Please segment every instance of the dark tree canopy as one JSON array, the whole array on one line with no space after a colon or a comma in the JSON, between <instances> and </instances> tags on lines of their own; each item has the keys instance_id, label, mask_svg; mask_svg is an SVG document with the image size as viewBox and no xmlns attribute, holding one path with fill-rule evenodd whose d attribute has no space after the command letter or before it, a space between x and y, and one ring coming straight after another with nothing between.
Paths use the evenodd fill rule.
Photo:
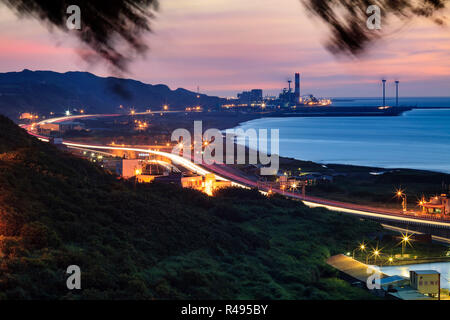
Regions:
<instances>
[{"instance_id":1,"label":"dark tree canopy","mask_svg":"<svg viewBox=\"0 0 450 320\"><path fill-rule=\"evenodd\" d=\"M424 17L429 18L440 25L444 24L443 10L448 2L448 0L300 0L311 14L317 17L327 25L331 32L327 46L330 51L336 54L340 53L354 55L362 53L367 47L371 43L383 35L379 30L371 30L367 27L366 22L369 15L365 12L370 5L376 5L381 9L382 27L387 25L392 18L396 17L407 22L416 17Z\"/></svg>"},{"instance_id":2,"label":"dark tree canopy","mask_svg":"<svg viewBox=\"0 0 450 320\"><path fill-rule=\"evenodd\" d=\"M150 31L150 22L154 17L154 13L158 8L158 0L109 0L105 1L79 0L1 0L20 17L33 17L46 24L50 30L55 28L76 36L83 45L91 49L91 54L82 54L83 58L90 60L101 59L108 62L117 71L126 71L127 63L137 54L142 54L146 52L148 47L143 40L143 34ZM81 30L69 30L66 25L68 17L67 8L71 5L78 5L81 10Z\"/></svg>"}]
</instances>

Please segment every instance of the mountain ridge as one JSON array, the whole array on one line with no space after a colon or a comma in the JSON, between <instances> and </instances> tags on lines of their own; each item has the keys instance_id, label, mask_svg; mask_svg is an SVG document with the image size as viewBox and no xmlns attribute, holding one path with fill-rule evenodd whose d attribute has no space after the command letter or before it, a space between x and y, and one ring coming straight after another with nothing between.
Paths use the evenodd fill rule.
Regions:
<instances>
[{"instance_id":1,"label":"mountain ridge","mask_svg":"<svg viewBox=\"0 0 450 320\"><path fill-rule=\"evenodd\" d=\"M143 111L147 109L161 110L162 106L167 104L171 110L182 110L186 107L199 105L205 108L214 108L219 106L227 99L193 92L183 88L171 89L166 84L148 84L141 81L129 78L107 77L101 77L89 72L79 71L69 71L62 73L44 70L32 71L28 69L24 70L0 73L0 113L14 119L18 118L19 114L23 112L46 113L61 113L68 108L82 108L91 113L109 113L118 111L118 106L123 105L125 109L134 108Z\"/></svg>"}]
</instances>

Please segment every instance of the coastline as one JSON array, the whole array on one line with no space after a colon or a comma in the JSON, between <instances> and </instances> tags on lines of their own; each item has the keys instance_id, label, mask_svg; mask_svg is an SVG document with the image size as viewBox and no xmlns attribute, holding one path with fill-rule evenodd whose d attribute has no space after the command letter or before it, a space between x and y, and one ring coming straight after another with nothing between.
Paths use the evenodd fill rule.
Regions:
<instances>
[{"instance_id":1,"label":"coastline","mask_svg":"<svg viewBox=\"0 0 450 320\"><path fill-rule=\"evenodd\" d=\"M406 169L435 173L450 174L445 158L448 153L448 135L444 130L449 108L416 108L401 117L387 117L383 120L369 117L347 118L332 119L336 117L316 119L301 117L290 120L279 117L272 117L239 121L233 128L241 127L245 129L252 128L278 128L283 130L283 134L280 133L280 157L305 161L310 161L323 165L337 164L341 165L383 169L387 171ZM439 122L433 132L429 129L434 124L435 117ZM256 121L249 124L252 120Z\"/></svg>"}]
</instances>

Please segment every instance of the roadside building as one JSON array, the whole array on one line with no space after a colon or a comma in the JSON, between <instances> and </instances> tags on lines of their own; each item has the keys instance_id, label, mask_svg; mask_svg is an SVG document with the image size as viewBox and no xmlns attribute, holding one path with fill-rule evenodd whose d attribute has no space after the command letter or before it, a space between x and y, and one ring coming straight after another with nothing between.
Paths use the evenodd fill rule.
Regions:
<instances>
[{"instance_id":1,"label":"roadside building","mask_svg":"<svg viewBox=\"0 0 450 320\"><path fill-rule=\"evenodd\" d=\"M126 179L129 178L133 177L140 173L142 169L142 165L140 164L141 160L137 159L123 159L117 163L116 166L116 173L120 176Z\"/></svg>"},{"instance_id":2,"label":"roadside building","mask_svg":"<svg viewBox=\"0 0 450 320\"><path fill-rule=\"evenodd\" d=\"M412 288L425 295L435 297L439 296L440 290L440 273L434 270L418 270L414 271L410 270L410 284Z\"/></svg>"},{"instance_id":3,"label":"roadside building","mask_svg":"<svg viewBox=\"0 0 450 320\"><path fill-rule=\"evenodd\" d=\"M152 159L153 160L133 159L120 159L122 160L116 163L116 173L122 177L126 179L136 177L137 181L147 183L152 182L156 177L167 176L171 173L170 169L170 165L160 161Z\"/></svg>"},{"instance_id":4,"label":"roadside building","mask_svg":"<svg viewBox=\"0 0 450 320\"><path fill-rule=\"evenodd\" d=\"M449 195L445 194L441 194L440 196L437 196L430 198L429 202L425 201L420 201L419 204L422 208L423 212L429 214L443 214L450 215L450 200Z\"/></svg>"},{"instance_id":5,"label":"roadside building","mask_svg":"<svg viewBox=\"0 0 450 320\"><path fill-rule=\"evenodd\" d=\"M25 112L20 115L19 119L24 120L31 120L40 118L38 116L38 115L33 114L28 112Z\"/></svg>"},{"instance_id":6,"label":"roadside building","mask_svg":"<svg viewBox=\"0 0 450 320\"><path fill-rule=\"evenodd\" d=\"M198 190L204 192L209 195L212 195L214 190L231 186L231 181L226 181L216 180L216 176L211 173L204 176L197 175L193 175L183 176L181 179L181 184L183 188L190 188Z\"/></svg>"},{"instance_id":7,"label":"roadside building","mask_svg":"<svg viewBox=\"0 0 450 320\"><path fill-rule=\"evenodd\" d=\"M83 124L79 122L63 122L61 123L44 123L39 125L38 127L38 131L39 133L48 135L52 132L55 132L64 133L68 131L80 131L84 129L85 128L84 124Z\"/></svg>"},{"instance_id":8,"label":"roadside building","mask_svg":"<svg viewBox=\"0 0 450 320\"><path fill-rule=\"evenodd\" d=\"M187 175L189 176L185 176L181 177L181 184L183 188L190 188L202 191L203 185L203 177L199 175Z\"/></svg>"}]
</instances>

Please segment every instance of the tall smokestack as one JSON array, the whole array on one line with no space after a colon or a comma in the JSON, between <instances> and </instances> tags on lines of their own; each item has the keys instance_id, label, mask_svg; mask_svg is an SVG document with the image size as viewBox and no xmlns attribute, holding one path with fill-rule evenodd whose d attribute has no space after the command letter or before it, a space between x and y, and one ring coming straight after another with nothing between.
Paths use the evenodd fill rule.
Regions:
<instances>
[{"instance_id":1,"label":"tall smokestack","mask_svg":"<svg viewBox=\"0 0 450 320\"><path fill-rule=\"evenodd\" d=\"M399 86L399 81L397 81L399 80L395 81L396 87L396 104L397 108L399 106L398 101L398 94L399 90L398 92Z\"/></svg>"},{"instance_id":2,"label":"tall smokestack","mask_svg":"<svg viewBox=\"0 0 450 320\"><path fill-rule=\"evenodd\" d=\"M386 106L385 99L385 88L386 80L384 79L382 80L383 90L383 107Z\"/></svg>"},{"instance_id":3,"label":"tall smokestack","mask_svg":"<svg viewBox=\"0 0 450 320\"><path fill-rule=\"evenodd\" d=\"M300 75L299 73L295 73L295 103L298 104L300 100Z\"/></svg>"}]
</instances>

